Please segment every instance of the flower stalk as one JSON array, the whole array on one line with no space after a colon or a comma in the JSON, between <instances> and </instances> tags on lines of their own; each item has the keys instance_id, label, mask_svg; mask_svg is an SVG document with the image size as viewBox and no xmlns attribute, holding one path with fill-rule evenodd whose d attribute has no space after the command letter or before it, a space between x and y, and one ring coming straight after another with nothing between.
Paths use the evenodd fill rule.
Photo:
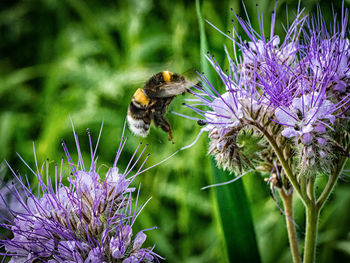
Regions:
<instances>
[{"instance_id":1,"label":"flower stalk","mask_svg":"<svg viewBox=\"0 0 350 263\"><path fill-rule=\"evenodd\" d=\"M320 212L318 208L314 205L310 206L306 206L306 230L305 239L304 254L303 263L313 263L315 262L315 258L317 241L317 230Z\"/></svg>"},{"instance_id":2,"label":"flower stalk","mask_svg":"<svg viewBox=\"0 0 350 263\"><path fill-rule=\"evenodd\" d=\"M294 219L293 206L293 191L290 191L290 193L286 193L282 188L279 192L283 202L286 223L289 241L292 256L293 260L293 263L302 263L301 259L299 249L297 236Z\"/></svg>"},{"instance_id":3,"label":"flower stalk","mask_svg":"<svg viewBox=\"0 0 350 263\"><path fill-rule=\"evenodd\" d=\"M314 263L316 258L317 236L318 224L320 213L332 191L342 171L345 164L346 158L339 158L341 159L336 166L333 173L329 177L329 179L326 186L317 201L315 201L315 193L314 186L315 180L313 177L310 181L308 185L308 192L311 199L310 205L306 206L306 228L305 239L304 256L303 263Z\"/></svg>"}]
</instances>

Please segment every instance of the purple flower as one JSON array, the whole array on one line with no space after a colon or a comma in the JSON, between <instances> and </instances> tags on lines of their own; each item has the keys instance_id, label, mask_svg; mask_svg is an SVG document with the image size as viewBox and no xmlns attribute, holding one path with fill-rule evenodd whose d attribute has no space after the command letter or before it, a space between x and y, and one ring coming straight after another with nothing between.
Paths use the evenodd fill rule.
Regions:
<instances>
[{"instance_id":1,"label":"purple flower","mask_svg":"<svg viewBox=\"0 0 350 263\"><path fill-rule=\"evenodd\" d=\"M302 10L297 13L293 22L286 26L286 33L284 39L274 33L276 12L272 16L269 36L264 32L263 23L260 14L258 14L260 28L256 29L248 22L236 15L237 20L249 39L245 41L237 34L238 30L234 27L235 34L225 35L233 41L238 50L234 49L234 59L226 49L230 68L223 70L214 57L208 54L207 59L216 71L222 83L218 84L209 82L205 75L201 76L204 88L193 90L201 104L208 107L204 110L195 106L187 105L192 109L204 117L198 123L205 125L201 132L208 132L210 140L209 153L214 155L219 165L230 169L241 168L268 167L266 172L271 172L275 165L273 161L275 156L271 147L279 148L287 160L299 154L299 158L294 158L307 166L319 163L318 159L331 155L337 147L334 143L341 136L340 127L349 127L350 89L350 44L347 34L347 10L345 10L340 25L334 23L332 31L327 31L325 22L321 16L309 18ZM216 87L224 85L225 91L220 93Z\"/></svg>"},{"instance_id":2,"label":"purple flower","mask_svg":"<svg viewBox=\"0 0 350 263\"><path fill-rule=\"evenodd\" d=\"M205 113L206 121L209 125L206 129L210 129L213 125L226 128L231 127L236 127L240 124L240 120L243 116L242 107L238 100L235 101L235 97L231 92L227 92L219 97L214 99L209 105L214 110L211 112L209 111Z\"/></svg>"},{"instance_id":3,"label":"purple flower","mask_svg":"<svg viewBox=\"0 0 350 263\"><path fill-rule=\"evenodd\" d=\"M90 134L89 135L91 158L90 168L85 166L80 149L77 136L75 136L79 160L76 166L73 161L64 142L62 144L72 173L68 178L68 184L63 184L63 165L59 173L56 166L55 181L53 186L48 173L44 181L44 176L28 167L38 180L39 194L34 195L26 175L25 180L9 166L19 186L15 187L4 185L17 201L17 207L5 205L14 219L2 217L3 221L2 227L12 232L12 238L3 237L0 243L5 249L4 256L11 256L11 262L82 262L123 262L158 262L161 257L154 253L152 248L141 248L147 236L142 231L133 236L133 225L144 206L138 207L136 199L135 205L131 195L136 189L129 186L138 174L142 172L144 161L138 171L131 175L132 169L140 159L147 146L142 151L138 158L134 160L138 147L124 172L120 172L117 165L125 140L121 142L113 166L108 171L105 176L101 176L96 166L96 149L93 149ZM48 161L46 171L50 171Z\"/></svg>"},{"instance_id":4,"label":"purple flower","mask_svg":"<svg viewBox=\"0 0 350 263\"><path fill-rule=\"evenodd\" d=\"M319 124L326 123L333 124L335 120L335 116L331 114L336 110L336 108L333 103L328 100L321 98L325 96L323 96L317 92L312 93L314 94L309 94L299 97L294 98L290 106L288 107L283 106L276 109L275 114L277 121L285 127L283 131L282 130L282 135L288 138L297 137L301 137L314 131L315 133L320 128ZM323 132L323 129L320 130Z\"/></svg>"}]
</instances>

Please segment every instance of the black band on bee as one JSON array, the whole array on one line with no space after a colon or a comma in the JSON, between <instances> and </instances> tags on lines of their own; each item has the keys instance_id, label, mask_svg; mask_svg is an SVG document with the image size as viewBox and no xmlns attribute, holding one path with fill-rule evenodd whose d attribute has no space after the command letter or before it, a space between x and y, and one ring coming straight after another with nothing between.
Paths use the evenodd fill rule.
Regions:
<instances>
[{"instance_id":1,"label":"black band on bee","mask_svg":"<svg viewBox=\"0 0 350 263\"><path fill-rule=\"evenodd\" d=\"M132 101L129 106L129 112L133 117L138 119L142 119L145 113L145 109L141 107L138 106L140 105L134 104L136 103Z\"/></svg>"}]
</instances>

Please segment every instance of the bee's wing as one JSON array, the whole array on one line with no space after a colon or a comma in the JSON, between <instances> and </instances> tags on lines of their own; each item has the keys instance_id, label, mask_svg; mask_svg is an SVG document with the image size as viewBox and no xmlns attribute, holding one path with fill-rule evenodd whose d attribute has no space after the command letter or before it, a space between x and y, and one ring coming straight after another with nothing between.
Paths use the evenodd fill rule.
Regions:
<instances>
[{"instance_id":1,"label":"bee's wing","mask_svg":"<svg viewBox=\"0 0 350 263\"><path fill-rule=\"evenodd\" d=\"M159 88L158 92L155 95L155 97L159 98L163 98L172 97L180 94L186 92L192 85L193 87L192 83L188 82L180 82L178 83L173 83L165 84L160 87Z\"/></svg>"}]
</instances>

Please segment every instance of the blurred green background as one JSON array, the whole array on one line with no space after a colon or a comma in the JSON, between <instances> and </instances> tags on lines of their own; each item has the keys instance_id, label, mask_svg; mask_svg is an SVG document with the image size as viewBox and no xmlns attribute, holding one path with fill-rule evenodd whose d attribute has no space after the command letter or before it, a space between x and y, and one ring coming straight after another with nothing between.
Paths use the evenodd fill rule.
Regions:
<instances>
[{"instance_id":1,"label":"blurred green background","mask_svg":"<svg viewBox=\"0 0 350 263\"><path fill-rule=\"evenodd\" d=\"M104 125L98 153L98 164L112 165L121 135L128 105L134 92L152 75L163 70L182 73L199 67L200 56L198 24L194 1L113 0L36 0L10 1L0 0L0 160L6 159L12 166L24 173L29 173L16 155L16 151L33 167L34 163L32 143L35 142L38 163L42 163L48 158L52 163L59 162L62 156L61 137L66 141L72 155L77 159L69 117L73 120L87 163L89 154L86 128L90 129L95 143L103 119ZM152 198L138 219L136 228L140 229L158 226L158 230L148 232L147 245L157 244L155 251L171 262L228 262L212 189L201 191L200 188L211 183L210 165L206 150L206 139L204 134L195 146L179 153L166 162L139 176L135 185L141 183L141 201ZM291 262L284 219L270 195L269 188L261 177L245 177L243 181L249 196L260 251L263 262ZM350 262L350 194L348 182L341 181L323 213L320 224L318 262ZM149 144L147 151L152 153L145 166L150 166L164 159L180 148L192 142L200 130L195 122L169 113L168 118L173 128L175 144L168 142L166 133L153 127L148 137L142 141ZM203 16L223 31L230 30L233 16L229 7L244 17L243 5L238 1L219 1L202 1ZM211 26L205 25L210 48L221 65L225 64L223 45L233 45ZM296 13L297 1L278 1L277 32L282 35L286 17L286 4L290 16ZM119 164L120 168L125 168L140 140L126 130L129 139ZM274 7L274 1L259 1L259 10L264 13L265 27L269 28L270 15ZM296 200L296 221L301 240L304 232L304 214L301 204ZM189 115L194 115L190 110L181 106L184 97L178 96L170 106L170 110ZM256 1L245 1L252 23L257 26ZM330 0L320 4L325 17L330 21L332 12ZM308 12L316 9L316 1L309 1L303 4ZM334 8L340 13L341 1L334 1ZM12 177L7 170L2 176L7 180ZM349 0L344 5L350 5ZM227 180L231 178L227 173Z\"/></svg>"}]
</instances>

